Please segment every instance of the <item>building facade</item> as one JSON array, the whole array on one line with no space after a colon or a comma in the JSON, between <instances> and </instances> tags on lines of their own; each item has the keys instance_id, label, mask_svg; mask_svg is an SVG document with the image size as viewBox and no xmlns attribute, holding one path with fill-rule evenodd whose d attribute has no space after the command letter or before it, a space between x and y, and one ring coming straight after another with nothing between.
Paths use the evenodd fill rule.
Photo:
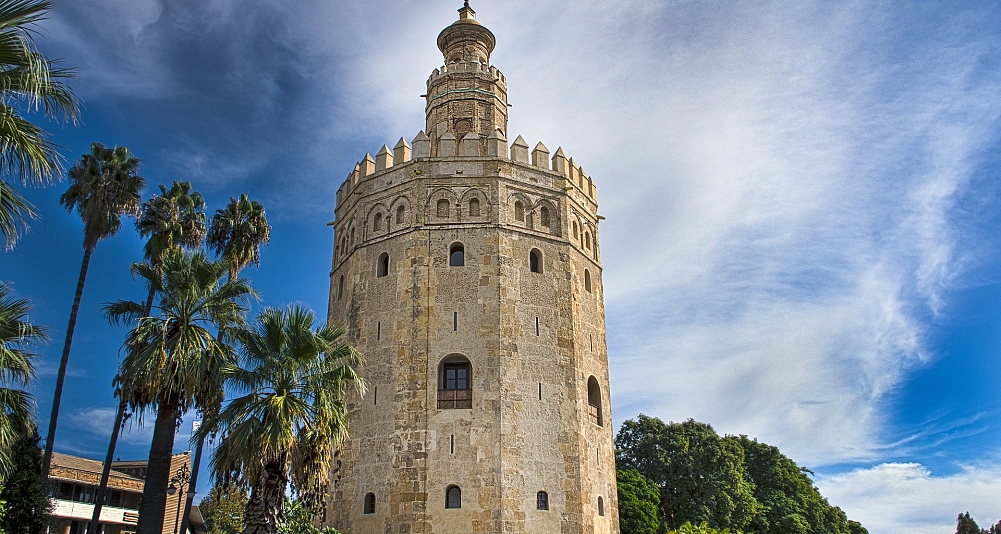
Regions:
<instances>
[{"instance_id":1,"label":"building facade","mask_svg":"<svg viewBox=\"0 0 1001 534\"><path fill-rule=\"evenodd\" d=\"M339 450L324 522L348 533L618 533L618 520L595 187L590 177L559 148L553 153L540 142L532 150L520 136L508 145L507 79L490 62L495 36L476 20L468 4L459 10L459 20L441 31L437 43L446 61L427 80L426 128L413 139L364 157L337 191L328 322L343 327L365 358L362 371L370 386L364 397L353 396L349 405L349 438Z\"/></svg>"}]
</instances>

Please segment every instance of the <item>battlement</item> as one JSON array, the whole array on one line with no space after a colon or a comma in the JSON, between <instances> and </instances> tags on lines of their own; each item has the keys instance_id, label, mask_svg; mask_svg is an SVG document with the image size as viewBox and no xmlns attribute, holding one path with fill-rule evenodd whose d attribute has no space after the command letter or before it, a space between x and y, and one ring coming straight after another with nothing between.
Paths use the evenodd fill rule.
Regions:
<instances>
[{"instance_id":1,"label":"battlement","mask_svg":"<svg viewBox=\"0 0 1001 534\"><path fill-rule=\"evenodd\" d=\"M438 158L431 158L433 141L421 130L409 144L402 136L392 149L384 144L375 157L368 153L357 163L336 192L337 206L361 183L369 178L413 161L424 160L450 160L458 158L483 158L480 152L480 137L473 132L458 140L448 132L437 141ZM549 149L540 141L530 152L528 143L519 135L511 145L507 146L507 140L496 133L487 139L487 157L505 159L563 176L571 185L578 193L594 202L596 201L596 188L591 177L572 158L568 158L560 146L551 157Z\"/></svg>"},{"instance_id":2,"label":"battlement","mask_svg":"<svg viewBox=\"0 0 1001 534\"><path fill-rule=\"evenodd\" d=\"M458 62L446 64L434 70L427 81L428 88L437 80L448 75L459 73L469 73L489 76L494 81L500 84L506 88L506 77L495 67L485 63L460 61Z\"/></svg>"}]
</instances>

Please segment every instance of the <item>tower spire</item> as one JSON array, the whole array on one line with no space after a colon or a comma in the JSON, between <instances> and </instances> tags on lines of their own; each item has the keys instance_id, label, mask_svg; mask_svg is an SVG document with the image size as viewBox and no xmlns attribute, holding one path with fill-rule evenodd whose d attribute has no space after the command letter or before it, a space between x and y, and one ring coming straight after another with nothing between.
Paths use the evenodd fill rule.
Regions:
<instances>
[{"instance_id":1,"label":"tower spire","mask_svg":"<svg viewBox=\"0 0 1001 534\"><path fill-rule=\"evenodd\" d=\"M469 5L469 0L464 0L463 7L458 10L460 15L460 21L470 21L475 20L475 12Z\"/></svg>"}]
</instances>

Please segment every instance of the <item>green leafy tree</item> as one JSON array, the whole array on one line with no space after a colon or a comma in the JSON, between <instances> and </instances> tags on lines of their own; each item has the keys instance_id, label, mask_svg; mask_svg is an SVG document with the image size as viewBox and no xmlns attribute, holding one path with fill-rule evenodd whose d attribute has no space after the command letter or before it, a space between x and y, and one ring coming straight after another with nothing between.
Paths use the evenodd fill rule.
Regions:
<instances>
[{"instance_id":1,"label":"green leafy tree","mask_svg":"<svg viewBox=\"0 0 1001 534\"><path fill-rule=\"evenodd\" d=\"M243 529L243 515L248 499L246 492L241 488L234 485L214 486L208 494L199 504L199 509L204 519L209 534L240 534Z\"/></svg>"},{"instance_id":2,"label":"green leafy tree","mask_svg":"<svg viewBox=\"0 0 1001 534\"><path fill-rule=\"evenodd\" d=\"M60 198L61 205L69 211L76 211L84 222L83 258L70 315L56 383L45 446L44 467L46 475L50 464L54 443L63 387L78 313L91 256L98 242L116 234L121 227L121 216L126 215L136 215L140 205L140 193L145 186L145 179L138 174L140 162L126 147L109 148L99 143L92 143L90 154L86 154L69 170L70 184L67 190Z\"/></svg>"},{"instance_id":3,"label":"green leafy tree","mask_svg":"<svg viewBox=\"0 0 1001 534\"><path fill-rule=\"evenodd\" d=\"M45 328L31 323L28 317L32 307L26 299L14 297L11 288L0 282L0 483L8 476L16 465L13 459L14 446L22 439L34 433L36 426L33 420L34 399L25 389L35 377L33 361L39 356L34 351L35 346L45 343L48 339Z\"/></svg>"},{"instance_id":4,"label":"green leafy tree","mask_svg":"<svg viewBox=\"0 0 1001 534\"><path fill-rule=\"evenodd\" d=\"M853 520L848 520L848 526L850 534L869 534L867 529L858 522ZM997 534L1001 534L1000 530Z\"/></svg>"},{"instance_id":5,"label":"green leafy tree","mask_svg":"<svg viewBox=\"0 0 1001 534\"><path fill-rule=\"evenodd\" d=\"M617 474L618 502L619 519L621 531L630 534L656 534L660 529L660 523L658 517L658 510L660 503L660 491L657 485L645 477L638 471L634 469L618 469Z\"/></svg>"},{"instance_id":6,"label":"green leafy tree","mask_svg":"<svg viewBox=\"0 0 1001 534\"><path fill-rule=\"evenodd\" d=\"M842 509L831 505L819 492L807 474L809 472L781 453L778 448L741 436L729 436L723 439L735 442L744 451L745 467L745 479L753 486L753 495L762 507L746 528L749 532L785 534L853 534L848 520Z\"/></svg>"},{"instance_id":7,"label":"green leafy tree","mask_svg":"<svg viewBox=\"0 0 1001 534\"><path fill-rule=\"evenodd\" d=\"M734 531L727 529L719 529L711 527L706 523L702 523L697 525L690 522L686 522L678 528L674 530L668 531L668 534L741 534L741 531Z\"/></svg>"},{"instance_id":8,"label":"green leafy tree","mask_svg":"<svg viewBox=\"0 0 1001 534\"><path fill-rule=\"evenodd\" d=\"M286 499L284 507L285 511L285 520L274 529L275 534L340 534L340 531L330 527L318 528L313 524L316 514L311 508L301 501Z\"/></svg>"},{"instance_id":9,"label":"green leafy tree","mask_svg":"<svg viewBox=\"0 0 1001 534\"><path fill-rule=\"evenodd\" d=\"M155 288L158 298L147 317L143 302L119 301L106 306L105 311L111 322L134 324L123 345L126 355L121 364L119 385L132 410L142 416L143 410L156 410L156 415L143 495L139 510L138 533L145 534L159 532L163 523L174 438L179 419L185 411L219 403L223 368L232 363L234 355L227 345L219 341L215 333L243 325L248 302L255 294L244 279L231 279L221 282L227 271L227 264L209 261L203 252L167 251L159 269L147 263L133 265L133 272Z\"/></svg>"},{"instance_id":10,"label":"green leafy tree","mask_svg":"<svg viewBox=\"0 0 1001 534\"><path fill-rule=\"evenodd\" d=\"M160 269L162 258L166 251L197 248L201 245L207 231L204 201L200 193L192 191L190 183L175 181L169 190L163 185L159 186L161 194L154 196L142 203L136 223L140 236L148 239L144 247L144 255L148 264L156 269ZM95 504L89 528L91 534L96 532L106 493L113 458L127 407L127 396L116 393L120 400L99 485L96 495ZM149 316L157 289L151 284L143 315ZM193 497L193 492L188 492L189 500ZM184 518L186 522L188 514L186 509ZM194 480L191 487L197 486Z\"/></svg>"},{"instance_id":11,"label":"green leafy tree","mask_svg":"<svg viewBox=\"0 0 1001 534\"><path fill-rule=\"evenodd\" d=\"M752 521L760 506L752 494L752 485L744 478L744 455L739 443L721 438L709 425L692 420L670 424L641 414L636 421L628 420L624 422L615 440L617 464L620 469L635 469L659 486L661 494L660 519L664 527L677 529L687 522L695 524L707 523L711 527L725 527L742 529Z\"/></svg>"},{"instance_id":12,"label":"green leafy tree","mask_svg":"<svg viewBox=\"0 0 1001 534\"><path fill-rule=\"evenodd\" d=\"M981 530L977 524L970 515L968 511L964 514L959 514L957 520L957 527L956 534L981 534Z\"/></svg>"},{"instance_id":13,"label":"green leafy tree","mask_svg":"<svg viewBox=\"0 0 1001 534\"><path fill-rule=\"evenodd\" d=\"M285 309L265 309L252 326L235 334L241 346L240 365L229 366L224 372L229 388L244 395L234 399L200 429L192 439L200 439L217 430L222 435L211 464L218 484L230 483L233 472L252 489L245 512L245 534L271 534L284 520L284 505L289 484L301 501L313 511L319 510L328 485L334 449L346 436L346 409L343 398L349 387L364 393L364 382L353 369L361 360L355 349L345 341L343 330L327 326L314 327L314 313L301 305L291 305Z\"/></svg>"},{"instance_id":14,"label":"green leafy tree","mask_svg":"<svg viewBox=\"0 0 1001 534\"><path fill-rule=\"evenodd\" d=\"M50 514L52 507L48 489L42 477L42 451L40 445L41 438L36 430L21 438L15 445L11 454L13 467L11 474L7 477L0 492L0 499L6 502L6 512L0 520L0 532L11 534L44 534L48 531Z\"/></svg>"},{"instance_id":15,"label":"green leafy tree","mask_svg":"<svg viewBox=\"0 0 1001 534\"><path fill-rule=\"evenodd\" d=\"M42 111L47 118L68 121L75 124L79 115L79 101L65 81L73 76L71 70L58 67L57 63L37 51L33 40L37 30L33 27L46 17L53 4L48 0L0 0L0 132L0 232L7 248L14 246L22 229L27 229L27 220L37 217L36 209L10 184L12 180L24 185L47 185L55 181L62 174L62 157L46 132L23 116Z\"/></svg>"},{"instance_id":16,"label":"green leafy tree","mask_svg":"<svg viewBox=\"0 0 1001 534\"><path fill-rule=\"evenodd\" d=\"M230 277L235 278L242 269L252 263L259 266L260 256L260 248L270 241L270 226L267 221L264 208L259 202L250 200L246 194L242 194L239 200L231 198L225 209L219 210L213 215L207 239L207 245L218 254L230 262Z\"/></svg>"}]
</instances>

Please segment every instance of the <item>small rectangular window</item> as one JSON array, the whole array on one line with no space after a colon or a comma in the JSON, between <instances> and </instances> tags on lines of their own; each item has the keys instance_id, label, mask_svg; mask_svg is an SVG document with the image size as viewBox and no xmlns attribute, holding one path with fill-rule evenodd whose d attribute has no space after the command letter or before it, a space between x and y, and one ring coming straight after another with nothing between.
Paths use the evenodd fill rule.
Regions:
<instances>
[{"instance_id":1,"label":"small rectangular window","mask_svg":"<svg viewBox=\"0 0 1001 534\"><path fill-rule=\"evenodd\" d=\"M378 387L376 386L374 387L373 400L374 400L373 404L376 405L377 405L378 395Z\"/></svg>"},{"instance_id":2,"label":"small rectangular window","mask_svg":"<svg viewBox=\"0 0 1001 534\"><path fill-rule=\"evenodd\" d=\"M538 396L541 401L542 398L542 383L539 383L538 386Z\"/></svg>"},{"instance_id":3,"label":"small rectangular window","mask_svg":"<svg viewBox=\"0 0 1001 534\"><path fill-rule=\"evenodd\" d=\"M454 454L455 450L455 440L454 435L450 435L450 453Z\"/></svg>"},{"instance_id":4,"label":"small rectangular window","mask_svg":"<svg viewBox=\"0 0 1001 534\"><path fill-rule=\"evenodd\" d=\"M540 335L539 324L539 319L540 318L536 317L535 325L536 335L538 336Z\"/></svg>"},{"instance_id":5,"label":"small rectangular window","mask_svg":"<svg viewBox=\"0 0 1001 534\"><path fill-rule=\"evenodd\" d=\"M468 365L464 364L446 364L444 367L445 374L444 385L444 390L462 390L469 389L468 377L469 371Z\"/></svg>"},{"instance_id":6,"label":"small rectangular window","mask_svg":"<svg viewBox=\"0 0 1001 534\"><path fill-rule=\"evenodd\" d=\"M377 341L381 339L381 322L378 322L377 325Z\"/></svg>"},{"instance_id":7,"label":"small rectangular window","mask_svg":"<svg viewBox=\"0 0 1001 534\"><path fill-rule=\"evenodd\" d=\"M593 335L591 334L589 334L589 339L590 349L593 353Z\"/></svg>"},{"instance_id":8,"label":"small rectangular window","mask_svg":"<svg viewBox=\"0 0 1001 534\"><path fill-rule=\"evenodd\" d=\"M453 331L457 331L457 312L453 312Z\"/></svg>"}]
</instances>

